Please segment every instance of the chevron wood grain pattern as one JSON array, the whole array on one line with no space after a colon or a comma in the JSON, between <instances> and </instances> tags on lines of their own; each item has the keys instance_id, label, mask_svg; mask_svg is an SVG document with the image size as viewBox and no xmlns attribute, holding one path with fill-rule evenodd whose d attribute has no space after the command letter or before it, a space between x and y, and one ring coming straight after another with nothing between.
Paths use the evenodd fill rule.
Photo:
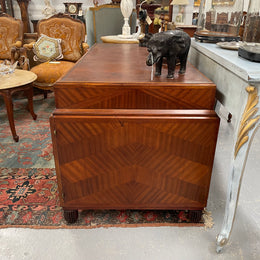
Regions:
<instances>
[{"instance_id":1,"label":"chevron wood grain pattern","mask_svg":"<svg viewBox=\"0 0 260 260\"><path fill-rule=\"evenodd\" d=\"M51 125L57 174L59 182L60 197L62 206L67 208L98 209L124 209L128 208L151 209L202 209L206 206L210 180L219 124L219 120L214 111L202 110L100 110L69 110L57 109L51 119Z\"/></svg>"},{"instance_id":2,"label":"chevron wood grain pattern","mask_svg":"<svg viewBox=\"0 0 260 260\"><path fill-rule=\"evenodd\" d=\"M98 44L93 47L90 50L61 80L57 82L54 88L57 108L86 109L106 109L104 108L119 109L131 108L138 109L213 109L215 100L216 86L193 66L188 63L186 72L183 76L178 74L179 67L176 67L175 79L167 79L167 66L163 65L162 75L151 80L151 67L146 66L145 62L148 53L145 47L141 47L131 44Z\"/></svg>"},{"instance_id":3,"label":"chevron wood grain pattern","mask_svg":"<svg viewBox=\"0 0 260 260\"><path fill-rule=\"evenodd\" d=\"M77 209L174 209L201 210L206 206L219 124L219 119L213 110L215 99L216 86L189 63L185 75L179 75L177 67L174 79L166 79L167 67L163 66L162 75L151 80L151 68L145 65L147 53L146 48L131 44L97 44L61 79L54 86L56 108L50 120L58 183L61 205L64 209L64 216L77 215Z\"/></svg>"}]
</instances>

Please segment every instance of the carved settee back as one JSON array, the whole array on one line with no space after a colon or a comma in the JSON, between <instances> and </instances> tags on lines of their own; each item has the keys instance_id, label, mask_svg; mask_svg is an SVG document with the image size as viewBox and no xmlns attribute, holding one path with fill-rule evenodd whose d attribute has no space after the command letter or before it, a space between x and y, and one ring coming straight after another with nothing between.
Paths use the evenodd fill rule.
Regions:
<instances>
[{"instance_id":1,"label":"carved settee back","mask_svg":"<svg viewBox=\"0 0 260 260\"><path fill-rule=\"evenodd\" d=\"M85 39L85 34L86 32L84 23L82 21L73 19L68 15L62 14L58 14L46 19L40 20L37 25L38 38L42 34L46 35L50 37L62 39L61 48L62 46L62 52L65 60L72 61L76 61L83 55L82 44Z\"/></svg>"},{"instance_id":2,"label":"carved settee back","mask_svg":"<svg viewBox=\"0 0 260 260\"><path fill-rule=\"evenodd\" d=\"M17 45L18 48L20 44L21 45L22 45L23 39L23 24L21 20L13 18L7 14L0 14L0 58L1 60L6 59L10 60L11 58L11 51L12 47Z\"/></svg>"}]
</instances>

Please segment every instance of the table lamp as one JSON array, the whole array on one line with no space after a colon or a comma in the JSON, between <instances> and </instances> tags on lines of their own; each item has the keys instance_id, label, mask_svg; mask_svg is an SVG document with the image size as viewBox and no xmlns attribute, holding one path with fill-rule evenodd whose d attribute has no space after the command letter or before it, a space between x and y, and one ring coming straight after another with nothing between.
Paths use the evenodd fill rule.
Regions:
<instances>
[{"instance_id":1,"label":"table lamp","mask_svg":"<svg viewBox=\"0 0 260 260\"><path fill-rule=\"evenodd\" d=\"M258 0L251 0L249 3L243 37L243 41L241 45L238 50L238 55L242 57L251 61L260 62L260 1Z\"/></svg>"},{"instance_id":2,"label":"table lamp","mask_svg":"<svg viewBox=\"0 0 260 260\"><path fill-rule=\"evenodd\" d=\"M183 20L184 16L185 6L188 5L189 5L189 0L171 0L173 1L169 4L174 6L175 5L179 6L179 11L177 15L176 14L175 23L178 25L183 25L184 23L184 18Z\"/></svg>"},{"instance_id":3,"label":"table lamp","mask_svg":"<svg viewBox=\"0 0 260 260\"><path fill-rule=\"evenodd\" d=\"M122 28L122 35L120 35L120 37L127 38L131 38L131 29L129 25L129 18L133 10L134 5L133 4L133 0L122 0L120 4L120 8L123 16L124 18L124 24Z\"/></svg>"},{"instance_id":4,"label":"table lamp","mask_svg":"<svg viewBox=\"0 0 260 260\"><path fill-rule=\"evenodd\" d=\"M195 39L197 40L209 42L221 42L240 41L239 31L243 15L244 0L201 0L199 11L199 15L198 20L197 29L194 35Z\"/></svg>"}]
</instances>

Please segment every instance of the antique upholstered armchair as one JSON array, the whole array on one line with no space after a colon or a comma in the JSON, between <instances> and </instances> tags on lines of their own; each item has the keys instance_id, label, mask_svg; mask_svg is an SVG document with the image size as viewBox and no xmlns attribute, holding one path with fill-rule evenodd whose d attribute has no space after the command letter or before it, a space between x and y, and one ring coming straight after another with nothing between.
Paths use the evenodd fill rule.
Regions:
<instances>
[{"instance_id":1,"label":"antique upholstered armchair","mask_svg":"<svg viewBox=\"0 0 260 260\"><path fill-rule=\"evenodd\" d=\"M66 74L67 71L74 66L75 62L79 60L84 53L86 53L89 46L84 42L86 31L84 23L80 20L76 20L65 14L60 13L39 21L37 25L38 41L23 45L29 50L33 50L34 54L34 59L39 63L30 69L37 75L37 79L34 83L34 86L44 90L44 97L47 98L47 90L52 90L55 83L59 78Z\"/></svg>"},{"instance_id":2,"label":"antique upholstered armchair","mask_svg":"<svg viewBox=\"0 0 260 260\"><path fill-rule=\"evenodd\" d=\"M20 59L20 67L25 69L28 67L23 67L24 65L27 66L27 64L25 64L25 58L26 56L25 49L22 48L23 40L23 24L21 20L13 18L13 17L7 14L3 13L1 14L0 15L0 63L4 62L6 60L10 62L12 64Z\"/></svg>"}]
</instances>

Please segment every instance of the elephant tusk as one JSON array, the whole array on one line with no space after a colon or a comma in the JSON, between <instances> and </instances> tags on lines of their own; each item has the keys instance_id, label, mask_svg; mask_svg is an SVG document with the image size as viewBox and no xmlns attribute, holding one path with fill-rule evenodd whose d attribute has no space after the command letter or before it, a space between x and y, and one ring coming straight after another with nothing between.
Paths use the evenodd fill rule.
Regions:
<instances>
[{"instance_id":1,"label":"elephant tusk","mask_svg":"<svg viewBox=\"0 0 260 260\"><path fill-rule=\"evenodd\" d=\"M154 67L152 64L151 74L151 81L153 81L153 74L154 72L153 71ZM151 55L151 59L153 65L154 62L153 59L153 55Z\"/></svg>"}]
</instances>

